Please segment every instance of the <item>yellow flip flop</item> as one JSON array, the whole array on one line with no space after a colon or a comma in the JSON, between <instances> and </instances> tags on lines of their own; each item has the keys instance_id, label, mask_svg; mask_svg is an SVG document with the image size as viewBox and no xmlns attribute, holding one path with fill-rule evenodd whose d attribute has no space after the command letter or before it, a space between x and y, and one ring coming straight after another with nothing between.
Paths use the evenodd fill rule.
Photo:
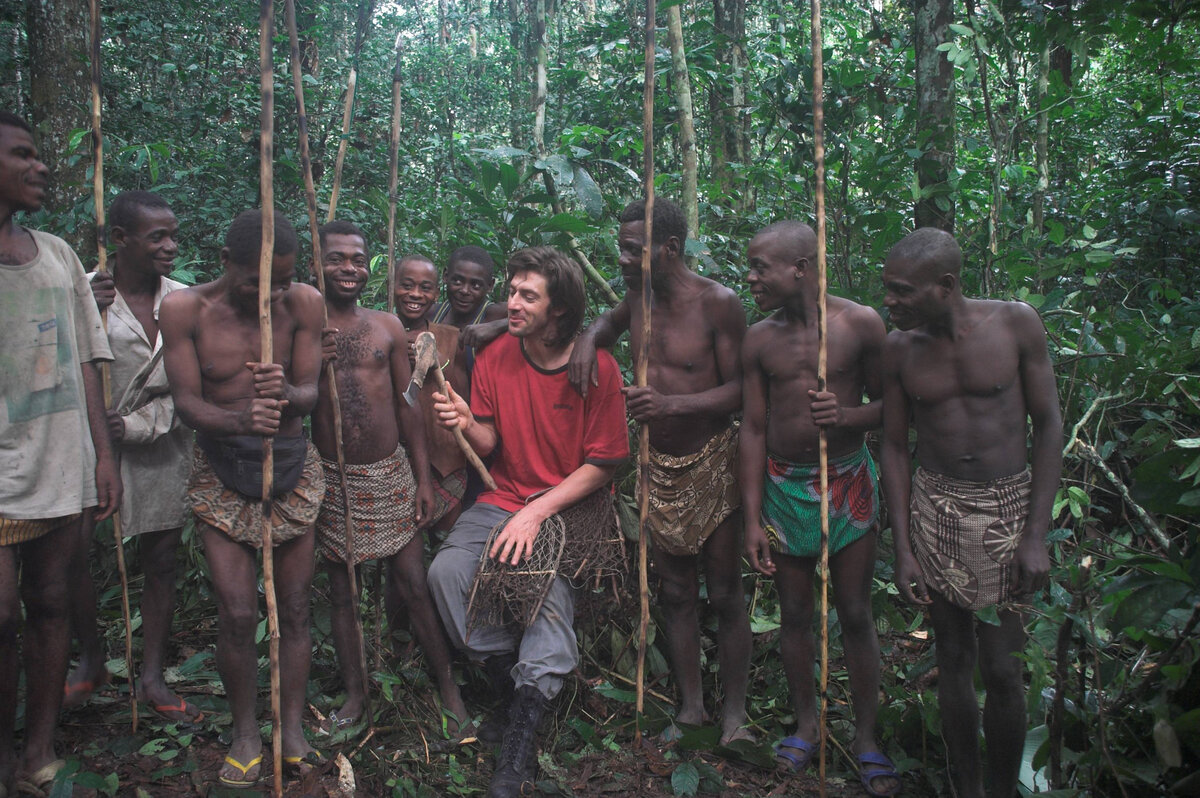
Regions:
<instances>
[{"instance_id":1,"label":"yellow flip flop","mask_svg":"<svg viewBox=\"0 0 1200 798\"><path fill-rule=\"evenodd\" d=\"M242 776L241 780L228 778L224 776L218 776L218 781L225 786L236 788L244 788L251 787L257 784L261 777L257 776L253 779L247 778L248 772L255 767L261 765L263 758L261 753L248 763L244 765L230 755L226 755L224 759L224 763L235 768L241 772Z\"/></svg>"}]
</instances>

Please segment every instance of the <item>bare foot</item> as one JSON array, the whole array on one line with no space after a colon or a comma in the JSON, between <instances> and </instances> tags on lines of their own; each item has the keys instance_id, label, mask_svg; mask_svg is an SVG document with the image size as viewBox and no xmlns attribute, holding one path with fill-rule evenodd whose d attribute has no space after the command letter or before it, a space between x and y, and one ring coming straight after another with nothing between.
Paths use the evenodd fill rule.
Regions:
<instances>
[{"instance_id":1,"label":"bare foot","mask_svg":"<svg viewBox=\"0 0 1200 798\"><path fill-rule=\"evenodd\" d=\"M735 741L745 741L749 743L756 743L757 739L753 733L745 726L739 726L731 730L723 732L720 741L720 745L726 746Z\"/></svg>"}]
</instances>

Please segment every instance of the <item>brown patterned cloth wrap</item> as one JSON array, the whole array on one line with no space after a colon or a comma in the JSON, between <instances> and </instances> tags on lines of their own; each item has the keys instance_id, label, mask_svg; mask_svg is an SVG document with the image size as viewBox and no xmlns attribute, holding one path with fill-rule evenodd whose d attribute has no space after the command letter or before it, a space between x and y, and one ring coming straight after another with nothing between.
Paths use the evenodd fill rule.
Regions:
<instances>
[{"instance_id":1,"label":"brown patterned cloth wrap","mask_svg":"<svg viewBox=\"0 0 1200 798\"><path fill-rule=\"evenodd\" d=\"M416 484L407 455L402 446L398 446L392 455L380 461L367 464L347 464L346 469L353 524L353 543L355 564L370 560L390 557L403 549L416 535L415 506ZM319 550L327 559L346 562L345 515L338 464L322 458L326 487L317 525Z\"/></svg>"},{"instance_id":2,"label":"brown patterned cloth wrap","mask_svg":"<svg viewBox=\"0 0 1200 798\"><path fill-rule=\"evenodd\" d=\"M708 538L741 504L740 493L736 477L737 453L737 427L731 426L710 439L700 451L682 456L666 455L651 448L649 471L650 485L647 523L654 545L666 552L678 556L698 555Z\"/></svg>"},{"instance_id":3,"label":"brown patterned cloth wrap","mask_svg":"<svg viewBox=\"0 0 1200 798\"><path fill-rule=\"evenodd\" d=\"M224 485L212 468L203 450L196 446L187 491L188 501L198 521L218 529L234 541L257 548L261 548L263 511L261 499L249 497ZM315 447L308 446L300 479L293 489L273 502L271 538L274 545L299 537L312 529L325 489L325 479Z\"/></svg>"},{"instance_id":4,"label":"brown patterned cloth wrap","mask_svg":"<svg viewBox=\"0 0 1200 798\"><path fill-rule=\"evenodd\" d=\"M0 517L0 546L13 546L35 540L69 524L75 522L79 517L79 513L56 518L46 519L11 519Z\"/></svg>"},{"instance_id":5,"label":"brown patterned cloth wrap","mask_svg":"<svg viewBox=\"0 0 1200 798\"><path fill-rule=\"evenodd\" d=\"M445 476L441 476L436 469L431 468L433 481L434 507L429 526L435 524L454 508L460 504L466 490L468 475L466 467L456 470Z\"/></svg>"},{"instance_id":6,"label":"brown patterned cloth wrap","mask_svg":"<svg viewBox=\"0 0 1200 798\"><path fill-rule=\"evenodd\" d=\"M971 611L1006 603L1010 597L1010 565L1028 517L1031 476L1029 471L984 482L957 479L918 468L914 477L910 506L910 535L914 552L928 586L942 594L951 603Z\"/></svg>"}]
</instances>

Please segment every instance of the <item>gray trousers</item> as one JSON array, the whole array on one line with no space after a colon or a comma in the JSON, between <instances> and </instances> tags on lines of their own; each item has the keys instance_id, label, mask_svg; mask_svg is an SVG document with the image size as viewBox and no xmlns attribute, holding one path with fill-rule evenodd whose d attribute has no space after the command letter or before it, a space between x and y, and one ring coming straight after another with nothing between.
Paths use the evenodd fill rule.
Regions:
<instances>
[{"instance_id":1,"label":"gray trousers","mask_svg":"<svg viewBox=\"0 0 1200 798\"><path fill-rule=\"evenodd\" d=\"M509 514L495 505L477 503L461 515L436 555L428 570L428 584L442 620L453 643L473 660L480 661L496 654L517 651L518 662L511 672L517 686L534 685L548 699L554 698L561 689L564 677L574 669L578 662L577 642L573 626L575 590L563 576L557 576L552 584L536 619L522 634L504 626L479 627L467 632L467 604L483 550L492 528Z\"/></svg>"}]
</instances>

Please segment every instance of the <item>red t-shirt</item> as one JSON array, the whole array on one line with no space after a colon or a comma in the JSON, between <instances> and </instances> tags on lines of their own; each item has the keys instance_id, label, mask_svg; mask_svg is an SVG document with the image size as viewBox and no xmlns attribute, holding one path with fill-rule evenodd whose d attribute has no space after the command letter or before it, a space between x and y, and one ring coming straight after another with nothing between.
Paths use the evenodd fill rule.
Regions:
<instances>
[{"instance_id":1,"label":"red t-shirt","mask_svg":"<svg viewBox=\"0 0 1200 798\"><path fill-rule=\"evenodd\" d=\"M472 381L471 410L477 421L492 423L499 437L490 471L498 490L484 492L477 500L512 512L523 507L529 497L557 485L583 464L603 466L620 463L630 455L621 374L610 352L598 350L599 386L592 386L585 401L568 381L566 366L547 372L528 360L518 337L506 334L481 351L476 362Z\"/></svg>"}]
</instances>

